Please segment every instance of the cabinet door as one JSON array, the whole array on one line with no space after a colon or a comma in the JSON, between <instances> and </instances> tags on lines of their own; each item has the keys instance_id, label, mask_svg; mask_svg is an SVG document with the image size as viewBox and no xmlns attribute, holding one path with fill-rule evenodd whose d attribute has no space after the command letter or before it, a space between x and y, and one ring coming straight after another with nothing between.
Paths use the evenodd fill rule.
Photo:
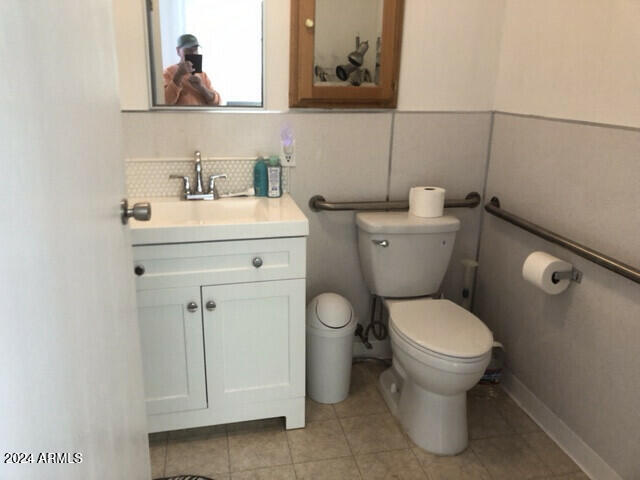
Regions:
<instances>
[{"instance_id":1,"label":"cabinet door","mask_svg":"<svg viewBox=\"0 0 640 480\"><path fill-rule=\"evenodd\" d=\"M209 401L212 408L223 407L304 395L305 349L305 280L292 280L202 287L203 304L208 305L203 314L207 355L207 368Z\"/></svg>"},{"instance_id":2,"label":"cabinet door","mask_svg":"<svg viewBox=\"0 0 640 480\"><path fill-rule=\"evenodd\" d=\"M145 397L148 415L207 408L203 337L202 314L200 302L200 289L196 287L138 291L138 320L140 329L144 376ZM198 307L194 311L190 311L189 306L190 301Z\"/></svg>"}]
</instances>

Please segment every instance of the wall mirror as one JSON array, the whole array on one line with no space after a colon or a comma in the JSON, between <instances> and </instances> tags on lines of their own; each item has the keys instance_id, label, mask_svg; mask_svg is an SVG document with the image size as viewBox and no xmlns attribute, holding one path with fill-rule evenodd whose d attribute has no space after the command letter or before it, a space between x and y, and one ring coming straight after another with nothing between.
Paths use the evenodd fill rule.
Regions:
<instances>
[{"instance_id":1,"label":"wall mirror","mask_svg":"<svg viewBox=\"0 0 640 480\"><path fill-rule=\"evenodd\" d=\"M396 108L404 0L291 0L291 35L289 103L291 107L373 107Z\"/></svg>"},{"instance_id":2,"label":"wall mirror","mask_svg":"<svg viewBox=\"0 0 640 480\"><path fill-rule=\"evenodd\" d=\"M200 108L225 107L263 107L263 4L262 0L147 0L153 107Z\"/></svg>"}]
</instances>

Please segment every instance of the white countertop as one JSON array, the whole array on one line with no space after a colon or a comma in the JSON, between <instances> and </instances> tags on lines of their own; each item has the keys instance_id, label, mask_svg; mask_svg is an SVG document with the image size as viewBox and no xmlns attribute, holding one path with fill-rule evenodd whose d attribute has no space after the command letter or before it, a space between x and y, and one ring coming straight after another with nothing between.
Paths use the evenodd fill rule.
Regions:
<instances>
[{"instance_id":1,"label":"white countertop","mask_svg":"<svg viewBox=\"0 0 640 480\"><path fill-rule=\"evenodd\" d=\"M151 202L151 219L147 221L130 220L131 240L134 246L138 245L264 238L305 236L309 234L308 220L288 193L279 198L251 197L226 198L210 201L188 201L171 197L153 198L135 198L129 199L130 206L138 202Z\"/></svg>"}]
</instances>

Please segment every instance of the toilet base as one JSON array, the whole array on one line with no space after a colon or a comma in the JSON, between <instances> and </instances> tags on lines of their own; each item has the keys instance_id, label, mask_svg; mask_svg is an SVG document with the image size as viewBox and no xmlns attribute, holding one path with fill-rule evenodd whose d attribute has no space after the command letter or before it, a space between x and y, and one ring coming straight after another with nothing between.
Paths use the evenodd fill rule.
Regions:
<instances>
[{"instance_id":1,"label":"toilet base","mask_svg":"<svg viewBox=\"0 0 640 480\"><path fill-rule=\"evenodd\" d=\"M445 396L426 391L407 379L402 373L397 371L395 365L382 373L379 379L379 389L392 414L399 420L406 432L414 443L425 450L438 455L455 455L465 450L468 444L466 401L466 391L460 394L451 396Z\"/></svg>"},{"instance_id":2,"label":"toilet base","mask_svg":"<svg viewBox=\"0 0 640 480\"><path fill-rule=\"evenodd\" d=\"M410 438L420 447L430 452L441 455L455 455L465 450L468 444L466 401L466 392L452 396L445 396L426 391L412 382L407 381L401 394L398 409L398 417Z\"/></svg>"},{"instance_id":3,"label":"toilet base","mask_svg":"<svg viewBox=\"0 0 640 480\"><path fill-rule=\"evenodd\" d=\"M398 407L400 396L400 392L403 387L404 380L395 369L394 367L391 367L384 371L383 371L379 378L378 384L378 388L384 400L392 414L398 419Z\"/></svg>"}]
</instances>

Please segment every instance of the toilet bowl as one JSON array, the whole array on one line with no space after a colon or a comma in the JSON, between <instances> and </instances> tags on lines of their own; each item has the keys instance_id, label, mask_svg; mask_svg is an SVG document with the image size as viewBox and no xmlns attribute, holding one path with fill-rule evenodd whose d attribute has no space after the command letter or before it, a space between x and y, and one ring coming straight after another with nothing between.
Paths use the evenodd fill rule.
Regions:
<instances>
[{"instance_id":1,"label":"toilet bowl","mask_svg":"<svg viewBox=\"0 0 640 480\"><path fill-rule=\"evenodd\" d=\"M466 404L466 392L478 382L490 361L493 336L483 322L468 311L448 300L433 298L438 291L448 267L460 221L450 216L431 218L416 217L407 212L367 212L355 214L358 231L358 248L363 275L370 292L382 298L389 315L389 327L393 360L393 366L381 374L379 383L382 394L391 411L398 419L412 440L423 449L440 455L452 455L463 451L468 443Z\"/></svg>"},{"instance_id":2,"label":"toilet bowl","mask_svg":"<svg viewBox=\"0 0 640 480\"><path fill-rule=\"evenodd\" d=\"M421 299L404 301L385 301L390 317L389 323L394 365L388 375L399 377L395 383L399 395L393 396L386 394L384 381L380 383L385 400L395 403L393 410L410 437L418 446L436 454L451 455L461 452L467 447L468 441L466 407L466 392L479 381L490 360L493 337L488 328L475 316L448 300Z\"/></svg>"}]
</instances>

